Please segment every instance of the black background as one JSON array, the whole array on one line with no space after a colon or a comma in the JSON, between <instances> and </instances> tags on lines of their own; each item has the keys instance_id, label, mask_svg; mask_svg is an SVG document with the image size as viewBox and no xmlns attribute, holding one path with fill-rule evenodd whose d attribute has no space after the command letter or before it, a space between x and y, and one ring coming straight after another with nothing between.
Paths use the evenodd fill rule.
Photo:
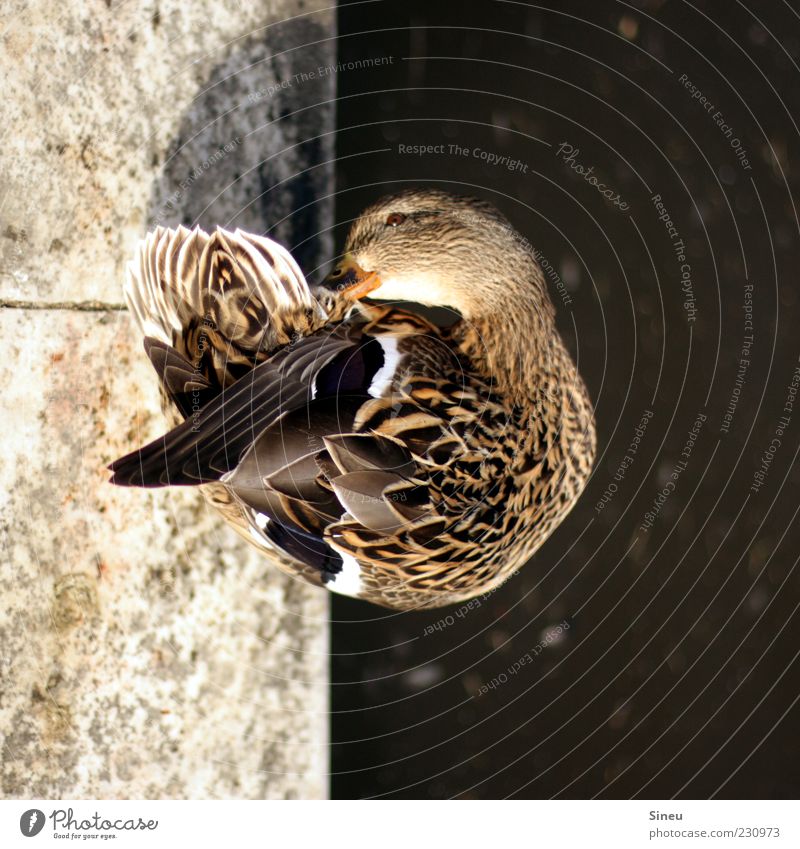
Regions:
<instances>
[{"instance_id":1,"label":"black background","mask_svg":"<svg viewBox=\"0 0 800 849\"><path fill-rule=\"evenodd\" d=\"M543 255L568 288L570 304L551 285L561 330L585 377L597 410L599 449L594 475L576 508L524 570L476 608L398 614L338 596L333 604L332 793L337 798L374 797L797 797L799 789L797 465L800 408L797 404L759 492L749 490L776 430L800 352L797 329L797 135L800 17L785 3L573 2L536 4L471 0L458 3L380 2L340 5L339 62L392 57L384 65L338 70L337 246L358 211L381 194L414 184L436 185L491 199ZM687 247L696 318L690 323L670 237L650 198L659 193ZM720 431L740 370L746 281L753 283L753 345L728 434ZM650 530L639 527L679 459L698 414L706 416L686 466ZM564 141L580 151L577 159L630 205L626 211L612 205L556 155ZM646 409L654 411L633 461L604 509L597 510ZM564 619L571 627L513 676L507 670ZM469 155L401 155L399 144L459 144ZM510 171L473 156L475 148L521 160L528 172ZM713 115L717 110L748 156L747 171ZM715 107L709 113L679 80L684 73ZM505 673L508 681L479 696L479 689Z\"/></svg>"}]
</instances>

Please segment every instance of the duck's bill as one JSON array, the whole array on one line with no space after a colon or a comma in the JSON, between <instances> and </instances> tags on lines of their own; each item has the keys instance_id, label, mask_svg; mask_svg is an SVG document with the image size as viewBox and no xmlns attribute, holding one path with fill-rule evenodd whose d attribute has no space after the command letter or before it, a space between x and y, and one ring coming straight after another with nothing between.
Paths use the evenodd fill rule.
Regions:
<instances>
[{"instance_id":1,"label":"duck's bill","mask_svg":"<svg viewBox=\"0 0 800 849\"><path fill-rule=\"evenodd\" d=\"M363 298L382 284L377 272L368 272L361 268L349 254L345 254L342 259L325 279L322 284L328 290L344 294L349 298L358 299Z\"/></svg>"}]
</instances>

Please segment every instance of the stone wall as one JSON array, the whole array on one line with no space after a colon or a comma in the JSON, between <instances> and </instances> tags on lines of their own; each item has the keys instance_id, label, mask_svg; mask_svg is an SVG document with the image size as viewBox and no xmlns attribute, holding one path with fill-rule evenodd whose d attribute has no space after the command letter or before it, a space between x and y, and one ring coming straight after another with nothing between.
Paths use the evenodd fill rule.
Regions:
<instances>
[{"instance_id":1,"label":"stone wall","mask_svg":"<svg viewBox=\"0 0 800 849\"><path fill-rule=\"evenodd\" d=\"M332 221L333 102L334 76L306 72L335 63L335 13L322 2L224 2L44 3L7 3L0 48L5 76L3 143L0 149L0 300L3 448L0 458L0 515L3 552L0 573L0 796L34 798L314 798L327 794L327 596L280 574L220 522L194 490L121 490L108 485L105 464L162 431L155 377L121 301L124 267L138 239L155 223L239 226L278 237L312 271L333 253L326 233Z\"/></svg>"}]
</instances>

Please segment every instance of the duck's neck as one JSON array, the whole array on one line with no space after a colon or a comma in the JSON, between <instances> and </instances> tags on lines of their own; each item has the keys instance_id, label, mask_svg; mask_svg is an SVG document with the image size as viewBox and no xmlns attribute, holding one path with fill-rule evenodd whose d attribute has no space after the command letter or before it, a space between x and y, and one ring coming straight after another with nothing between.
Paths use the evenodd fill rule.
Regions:
<instances>
[{"instance_id":1,"label":"duck's neck","mask_svg":"<svg viewBox=\"0 0 800 849\"><path fill-rule=\"evenodd\" d=\"M507 304L501 309L476 310L460 321L453 329L453 335L459 347L479 371L492 381L498 392L509 398L515 404L523 406L556 389L566 376L563 371L572 364L554 325L552 315L540 310L533 304L523 302L512 307Z\"/></svg>"}]
</instances>

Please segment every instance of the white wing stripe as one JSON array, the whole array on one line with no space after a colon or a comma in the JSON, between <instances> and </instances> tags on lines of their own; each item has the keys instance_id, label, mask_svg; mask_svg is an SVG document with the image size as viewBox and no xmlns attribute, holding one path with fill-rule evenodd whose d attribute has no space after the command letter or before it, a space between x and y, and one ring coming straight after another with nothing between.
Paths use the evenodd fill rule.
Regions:
<instances>
[{"instance_id":1,"label":"white wing stripe","mask_svg":"<svg viewBox=\"0 0 800 849\"><path fill-rule=\"evenodd\" d=\"M376 398L383 397L392 385L401 356L399 350L397 337L385 335L376 337L383 350L384 356L384 364L375 374L368 390L368 394Z\"/></svg>"}]
</instances>

